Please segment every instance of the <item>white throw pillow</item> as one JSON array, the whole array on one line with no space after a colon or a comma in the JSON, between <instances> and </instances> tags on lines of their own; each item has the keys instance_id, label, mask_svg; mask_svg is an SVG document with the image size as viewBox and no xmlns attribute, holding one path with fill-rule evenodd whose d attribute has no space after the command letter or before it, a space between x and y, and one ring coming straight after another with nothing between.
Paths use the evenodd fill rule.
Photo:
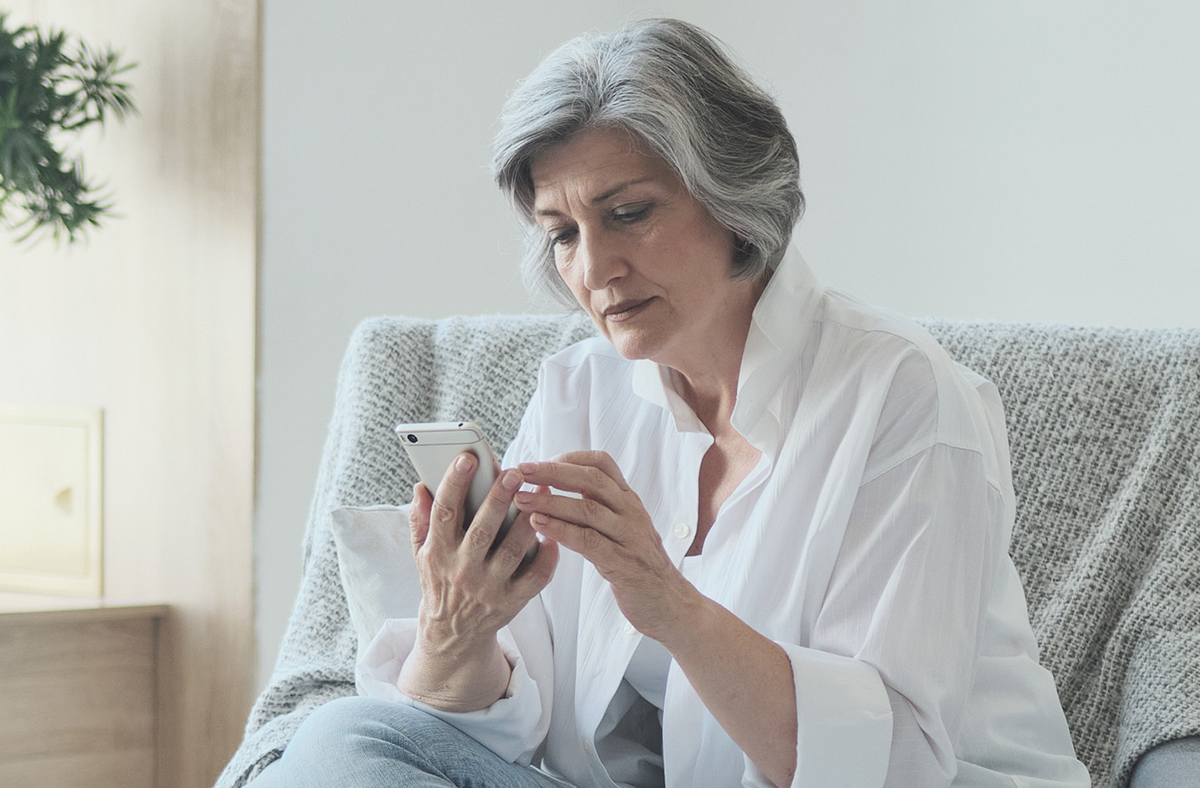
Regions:
<instances>
[{"instance_id":1,"label":"white throw pillow","mask_svg":"<svg viewBox=\"0 0 1200 788\"><path fill-rule=\"evenodd\" d=\"M419 577L412 552L408 515L409 506L380 505L368 507L342 507L331 511L332 529L338 552L339 573L358 640L358 653L360 657L388 618L416 618L421 598Z\"/></svg>"}]
</instances>

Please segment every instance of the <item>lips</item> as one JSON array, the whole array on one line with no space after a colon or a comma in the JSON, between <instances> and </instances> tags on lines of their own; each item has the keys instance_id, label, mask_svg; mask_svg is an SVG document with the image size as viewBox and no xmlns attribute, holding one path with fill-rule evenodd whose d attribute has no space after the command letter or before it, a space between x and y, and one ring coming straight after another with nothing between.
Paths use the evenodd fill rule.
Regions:
<instances>
[{"instance_id":1,"label":"lips","mask_svg":"<svg viewBox=\"0 0 1200 788\"><path fill-rule=\"evenodd\" d=\"M642 311L654 298L646 298L644 299L628 299L608 307L601 312L602 316L607 320L611 322L620 322L631 318Z\"/></svg>"}]
</instances>

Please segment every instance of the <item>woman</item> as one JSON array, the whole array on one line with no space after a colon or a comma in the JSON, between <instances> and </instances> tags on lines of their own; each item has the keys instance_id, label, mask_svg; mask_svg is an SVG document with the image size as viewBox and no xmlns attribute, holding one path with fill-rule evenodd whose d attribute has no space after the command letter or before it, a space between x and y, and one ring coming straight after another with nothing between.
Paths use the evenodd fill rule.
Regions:
<instances>
[{"instance_id":1,"label":"woman","mask_svg":"<svg viewBox=\"0 0 1200 788\"><path fill-rule=\"evenodd\" d=\"M462 455L433 497L418 484L409 520L424 595L418 620L389 621L359 664L360 685L376 698L337 700L314 713L263 779L283 785L784 786L1088 785L1087 773L1075 757L1051 676L1039 667L1020 584L1007 552L1014 507L1001 406L992 384L955 365L920 327L820 287L787 243L803 206L795 146L778 109L702 31L679 21L654 20L573 41L548 57L509 99L496 145L496 178L530 233L527 278L568 298L591 317L601 334L547 360L500 479L464 534L461 510L475 460ZM524 513L499 548L488 550L511 501ZM543 543L533 564L520 563L535 538Z\"/></svg>"}]
</instances>

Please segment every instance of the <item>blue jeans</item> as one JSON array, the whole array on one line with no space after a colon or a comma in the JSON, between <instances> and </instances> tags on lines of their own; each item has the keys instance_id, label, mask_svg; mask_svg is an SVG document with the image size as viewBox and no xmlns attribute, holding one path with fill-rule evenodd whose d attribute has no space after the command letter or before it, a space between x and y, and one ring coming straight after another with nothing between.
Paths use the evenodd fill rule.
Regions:
<instances>
[{"instance_id":1,"label":"blue jeans","mask_svg":"<svg viewBox=\"0 0 1200 788\"><path fill-rule=\"evenodd\" d=\"M412 707L364 697L344 697L319 707L305 720L281 757L249 783L248 788L564 788L565 784L554 781L532 769L510 763L445 722Z\"/></svg>"}]
</instances>

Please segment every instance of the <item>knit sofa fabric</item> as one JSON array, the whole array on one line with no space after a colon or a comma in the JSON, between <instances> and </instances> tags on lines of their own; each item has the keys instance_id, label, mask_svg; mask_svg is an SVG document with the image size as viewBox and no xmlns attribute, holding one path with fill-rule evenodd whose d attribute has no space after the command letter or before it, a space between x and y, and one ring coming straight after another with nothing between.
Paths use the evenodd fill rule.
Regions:
<instances>
[{"instance_id":1,"label":"knit sofa fabric","mask_svg":"<svg viewBox=\"0 0 1200 788\"><path fill-rule=\"evenodd\" d=\"M1018 513L1010 552L1022 577L1042 661L1054 674L1077 750L1098 788L1123 787L1142 753L1165 741L1200 734L1200 331L1115 329L925 321L925 326L956 360L996 383L1006 408ZM513 438L535 385L540 359L595 332L583 315L450 318L438 321L375 317L357 327L342 363L335 406L304 538L304 577L272 677L251 711L243 742L218 780L217 788L240 787L278 756L311 710L333 698L354 694L355 633L350 624L328 513L336 507L408 502L416 478L391 427L400 422L473 420L484 428L499 454Z\"/></svg>"}]
</instances>

